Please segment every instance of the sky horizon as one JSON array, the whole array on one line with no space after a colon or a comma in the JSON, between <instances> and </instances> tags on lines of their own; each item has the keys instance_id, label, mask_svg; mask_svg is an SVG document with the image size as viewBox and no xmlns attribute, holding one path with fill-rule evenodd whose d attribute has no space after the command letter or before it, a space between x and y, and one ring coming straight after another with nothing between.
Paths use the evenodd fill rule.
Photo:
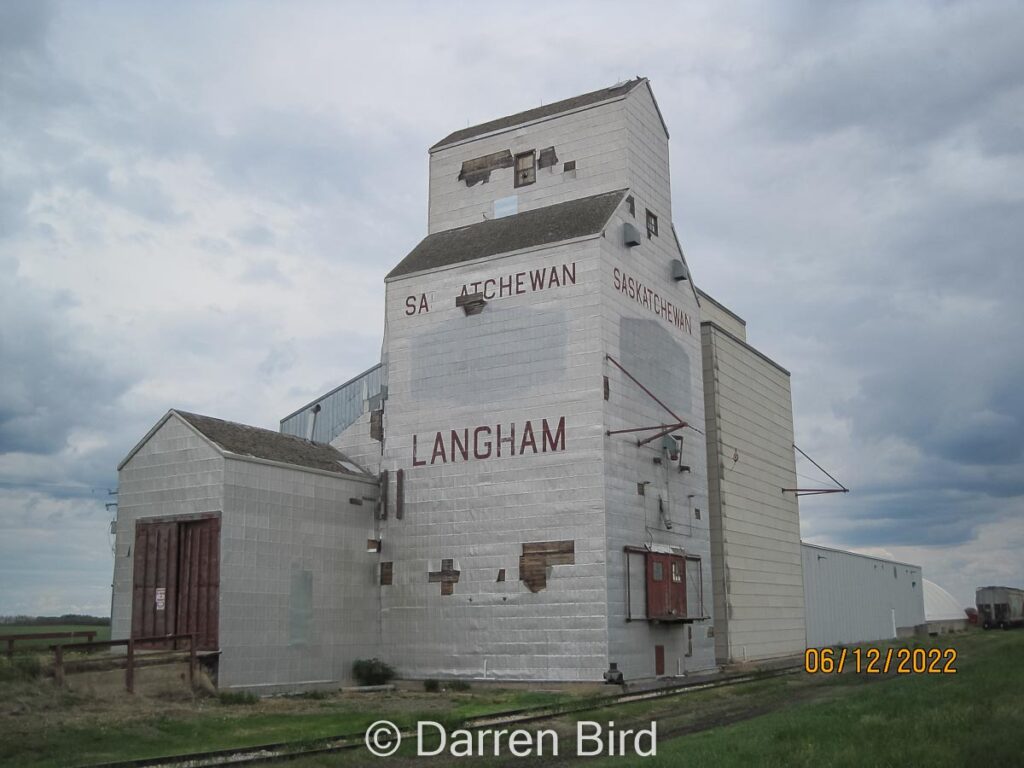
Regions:
<instances>
[{"instance_id":1,"label":"sky horizon","mask_svg":"<svg viewBox=\"0 0 1024 768\"><path fill-rule=\"evenodd\" d=\"M1007 2L713 4L560 2L524 9L466 3L363 6L343 3L10 2L0 9L0 614L109 613L115 466L170 407L276 429L280 418L380 361L385 274L426 234L427 148L453 130L640 76L648 76L671 135L673 219L696 284L748 322L748 341L792 374L796 443L853 492L801 499L801 534L809 542L910 562L968 607L978 585L1024 586L1024 365L1019 337L1024 311L1016 293L1024 281L1024 8ZM802 482L821 478L810 464L799 459Z\"/></svg>"}]
</instances>

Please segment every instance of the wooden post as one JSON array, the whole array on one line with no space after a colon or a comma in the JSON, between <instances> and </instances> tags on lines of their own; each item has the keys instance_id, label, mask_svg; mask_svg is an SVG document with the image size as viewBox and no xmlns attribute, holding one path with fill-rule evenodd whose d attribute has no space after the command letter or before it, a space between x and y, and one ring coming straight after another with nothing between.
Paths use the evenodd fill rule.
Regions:
<instances>
[{"instance_id":1,"label":"wooden post","mask_svg":"<svg viewBox=\"0 0 1024 768\"><path fill-rule=\"evenodd\" d=\"M128 639L127 644L127 661L125 677L127 693L134 693L134 639Z\"/></svg>"},{"instance_id":2,"label":"wooden post","mask_svg":"<svg viewBox=\"0 0 1024 768\"><path fill-rule=\"evenodd\" d=\"M14 651L14 642L15 642L13 637L7 639L7 654L8 658L12 658Z\"/></svg>"},{"instance_id":3,"label":"wooden post","mask_svg":"<svg viewBox=\"0 0 1024 768\"><path fill-rule=\"evenodd\" d=\"M58 687L63 687L65 682L65 678L63 660L63 652L62 645L59 644L54 646L55 664L54 671L55 682Z\"/></svg>"},{"instance_id":4,"label":"wooden post","mask_svg":"<svg viewBox=\"0 0 1024 768\"><path fill-rule=\"evenodd\" d=\"M194 688L197 669L196 638L195 634L191 634L189 637L190 650L189 648L189 680L190 688Z\"/></svg>"}]
</instances>

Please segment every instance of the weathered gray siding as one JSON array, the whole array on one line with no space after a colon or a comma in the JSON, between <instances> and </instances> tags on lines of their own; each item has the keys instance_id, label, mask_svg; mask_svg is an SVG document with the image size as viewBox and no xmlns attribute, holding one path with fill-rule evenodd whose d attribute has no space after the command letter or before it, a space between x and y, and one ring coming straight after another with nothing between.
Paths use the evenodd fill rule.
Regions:
<instances>
[{"instance_id":1,"label":"weathered gray siding","mask_svg":"<svg viewBox=\"0 0 1024 768\"><path fill-rule=\"evenodd\" d=\"M701 305L700 309L701 321L709 321L742 341L746 342L746 324L744 320L732 312L712 297L702 291L698 291Z\"/></svg>"},{"instance_id":2,"label":"weathered gray siding","mask_svg":"<svg viewBox=\"0 0 1024 768\"><path fill-rule=\"evenodd\" d=\"M629 249L622 244L622 225L628 221L644 228L642 207L632 217L624 204L610 223L603 238L601 271L603 352L609 354L682 419L698 428L676 430L684 439L679 463L671 465L664 460L660 439L640 447L635 432L605 437L605 515L607 522L609 660L617 663L627 679L655 676L655 645L664 646L666 675L710 669L715 665L713 641L709 634L713 606L708 511L703 388L697 302L689 283L671 280L669 263L678 256L666 216L661 234ZM704 620L691 624L646 622L643 556L629 556L630 606L627 612L626 546L643 548L652 545L670 546L701 558ZM672 423L674 419L645 392L609 361L604 362L602 373L609 378L609 398L604 403L604 430L626 429ZM667 302L690 318L681 328L653 308ZM658 299L647 297L647 289L657 293ZM639 483L646 483L643 496L638 493ZM690 467L681 473L679 465Z\"/></svg>"},{"instance_id":3,"label":"weathered gray siding","mask_svg":"<svg viewBox=\"0 0 1024 768\"><path fill-rule=\"evenodd\" d=\"M321 472L229 458L225 462L221 565L221 642L220 683L222 687L296 688L351 679L351 662L378 654L379 632L379 606L376 599L378 556L367 552L367 539L373 536L376 484ZM307 585L310 612L304 613Z\"/></svg>"},{"instance_id":4,"label":"weathered gray siding","mask_svg":"<svg viewBox=\"0 0 1024 768\"><path fill-rule=\"evenodd\" d=\"M796 487L792 408L788 373L727 332L707 321L701 324L703 347L713 567L716 625L716 650L720 663L796 654L803 650L805 637L803 583L800 548L799 511L795 495L780 489Z\"/></svg>"},{"instance_id":5,"label":"weathered gray siding","mask_svg":"<svg viewBox=\"0 0 1024 768\"><path fill-rule=\"evenodd\" d=\"M621 97L615 101L517 128L436 151L430 157L428 233L477 223L494 215L494 200L517 196L519 212L627 187L627 134L624 112L624 101ZM513 176L514 168L492 170L489 181L469 187L458 178L464 161L509 149L513 155L533 149L540 150L553 145L559 161L551 167L537 170L535 183L515 188ZM569 173L562 173L566 161L576 161L576 171Z\"/></svg>"},{"instance_id":6,"label":"weathered gray siding","mask_svg":"<svg viewBox=\"0 0 1024 768\"><path fill-rule=\"evenodd\" d=\"M419 676L489 676L513 679L597 680L607 667L607 642L602 460L601 339L595 328L600 312L599 246L594 239L518 253L390 281L387 285L389 392L385 413L384 468L390 471L388 518L382 522L383 560L394 562L394 585L380 589L383 620L382 648L403 673ZM502 456L449 460L433 456L434 436L440 431L448 453L451 430L504 427L515 423L519 442L527 421L532 422L539 448L543 419L553 428L564 418L564 450L510 453L506 443ZM555 267L561 284L492 298L481 314L467 316L454 302L466 283ZM548 566L546 587L533 593L520 581L519 564L524 542L573 541L574 563ZM451 595L441 595L441 585L428 579L449 558L460 575ZM406 315L406 296L426 294L430 312ZM404 470L404 519L397 519L395 473ZM413 435L419 463L413 461Z\"/></svg>"}]
</instances>

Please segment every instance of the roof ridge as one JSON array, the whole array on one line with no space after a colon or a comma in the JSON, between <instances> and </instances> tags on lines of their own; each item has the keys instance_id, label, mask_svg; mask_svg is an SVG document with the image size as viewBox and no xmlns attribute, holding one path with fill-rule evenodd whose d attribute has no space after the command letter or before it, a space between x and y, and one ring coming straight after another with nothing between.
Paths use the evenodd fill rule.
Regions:
<instances>
[{"instance_id":1,"label":"roof ridge","mask_svg":"<svg viewBox=\"0 0 1024 768\"><path fill-rule=\"evenodd\" d=\"M428 234L386 275L385 280L427 270L439 268L534 247L548 246L601 232L623 199L629 188L622 188L535 208L518 213Z\"/></svg>"},{"instance_id":2,"label":"roof ridge","mask_svg":"<svg viewBox=\"0 0 1024 768\"><path fill-rule=\"evenodd\" d=\"M564 99L480 123L452 132L430 147L431 152L442 147L495 131L507 130L530 121L553 117L565 112L592 106L626 95L641 83L646 82L647 78L638 75L637 77L589 92Z\"/></svg>"}]
</instances>

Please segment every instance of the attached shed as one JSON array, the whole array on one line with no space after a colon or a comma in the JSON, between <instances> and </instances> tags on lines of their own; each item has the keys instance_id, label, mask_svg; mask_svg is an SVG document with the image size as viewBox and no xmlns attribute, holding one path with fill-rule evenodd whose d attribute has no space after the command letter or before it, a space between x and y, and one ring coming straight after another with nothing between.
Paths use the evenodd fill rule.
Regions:
<instances>
[{"instance_id":1,"label":"attached shed","mask_svg":"<svg viewBox=\"0 0 1024 768\"><path fill-rule=\"evenodd\" d=\"M380 639L376 605L366 597L377 585L377 554L368 552L368 539L374 538L374 512L378 494L378 482L333 447L263 429L171 409L119 465L119 489L112 622L113 639L195 632L202 650L219 652L218 683L222 688L295 689L347 680L353 659L373 655Z\"/></svg>"},{"instance_id":2,"label":"attached shed","mask_svg":"<svg viewBox=\"0 0 1024 768\"><path fill-rule=\"evenodd\" d=\"M925 623L924 590L921 566L909 564L806 543L801 543L808 648L891 639L912 634L918 626Z\"/></svg>"}]
</instances>

